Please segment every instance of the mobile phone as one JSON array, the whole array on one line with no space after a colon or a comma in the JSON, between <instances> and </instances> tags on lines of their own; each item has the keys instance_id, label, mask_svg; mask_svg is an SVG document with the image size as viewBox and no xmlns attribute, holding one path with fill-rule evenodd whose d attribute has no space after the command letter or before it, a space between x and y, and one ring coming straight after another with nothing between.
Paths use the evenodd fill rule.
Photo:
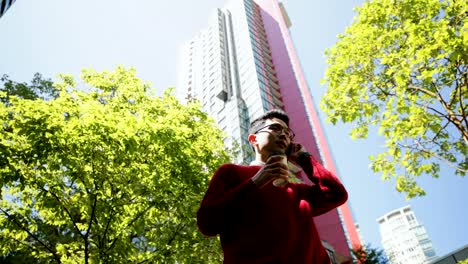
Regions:
<instances>
[{"instance_id":1,"label":"mobile phone","mask_svg":"<svg viewBox=\"0 0 468 264\"><path fill-rule=\"evenodd\" d=\"M288 156L292 154L293 150L294 144L295 143L291 142L288 147L285 154Z\"/></svg>"}]
</instances>

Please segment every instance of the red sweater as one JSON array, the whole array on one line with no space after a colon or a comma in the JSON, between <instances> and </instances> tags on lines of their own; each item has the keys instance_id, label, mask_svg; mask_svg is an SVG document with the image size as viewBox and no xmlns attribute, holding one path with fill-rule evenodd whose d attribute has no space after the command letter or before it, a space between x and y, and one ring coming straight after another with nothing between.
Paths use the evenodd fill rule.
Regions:
<instances>
[{"instance_id":1,"label":"red sweater","mask_svg":"<svg viewBox=\"0 0 468 264\"><path fill-rule=\"evenodd\" d=\"M260 189L255 185L251 179L259 170L261 166L243 166L231 164L225 164L218 169L212 179L197 214L198 227L203 234L210 236L220 235L221 243L224 253L224 263L231 264L287 263L292 264L310 263L319 264L331 262L322 244L312 217L328 212L347 201L347 192L336 176L327 170L319 163L312 158L306 158L305 164L301 164L310 179L315 185L297 184L288 184L282 187L276 187L270 184Z\"/></svg>"}]
</instances>

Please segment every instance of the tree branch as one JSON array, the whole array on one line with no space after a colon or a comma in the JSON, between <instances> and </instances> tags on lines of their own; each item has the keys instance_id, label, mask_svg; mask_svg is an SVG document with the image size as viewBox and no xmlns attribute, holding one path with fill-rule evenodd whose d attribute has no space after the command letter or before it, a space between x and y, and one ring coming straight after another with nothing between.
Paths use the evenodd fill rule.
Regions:
<instances>
[{"instance_id":1,"label":"tree branch","mask_svg":"<svg viewBox=\"0 0 468 264\"><path fill-rule=\"evenodd\" d=\"M436 93L434 93L426 89L419 87L418 87L414 85L408 85L408 88L419 91L423 92L425 94L435 98L439 98ZM442 97L441 100L443 100Z\"/></svg>"},{"instance_id":2,"label":"tree branch","mask_svg":"<svg viewBox=\"0 0 468 264\"><path fill-rule=\"evenodd\" d=\"M75 219L72 215L71 213L65 205L56 194L49 190L49 191L44 189L43 187L39 185L41 189L47 193L49 193L54 197L64 210L69 217L73 225L77 232L80 236L84 237L81 233L79 229L76 224Z\"/></svg>"},{"instance_id":3,"label":"tree branch","mask_svg":"<svg viewBox=\"0 0 468 264\"><path fill-rule=\"evenodd\" d=\"M115 245L116 241L117 243L118 238L115 238L112 242L108 249L106 249L106 252L110 251Z\"/></svg>"},{"instance_id":4,"label":"tree branch","mask_svg":"<svg viewBox=\"0 0 468 264\"><path fill-rule=\"evenodd\" d=\"M421 107L426 108L436 113L437 115L438 113L438 116L446 119L450 122L451 122L450 118L445 114L434 108L427 105L423 105L419 103L416 102L416 106L417 105Z\"/></svg>"},{"instance_id":5,"label":"tree branch","mask_svg":"<svg viewBox=\"0 0 468 264\"><path fill-rule=\"evenodd\" d=\"M437 89L434 83L432 83L437 92L435 93L432 92L422 88L411 85L409 85L409 88L415 89L423 92L437 99L441 104L447 113L447 114L442 113L439 111L431 107L427 106L423 106L430 110L431 110L440 115L440 117L444 117L445 118L455 126L462 136L466 143L467 141L468 143L468 132L461 122L461 120L457 119L458 115L453 112L449 107ZM466 117L464 114L461 119L466 121ZM417 104L417 105L422 106L421 104Z\"/></svg>"},{"instance_id":6,"label":"tree branch","mask_svg":"<svg viewBox=\"0 0 468 264\"><path fill-rule=\"evenodd\" d=\"M93 220L95 215L95 211L97 202L97 198L95 195L94 198L91 215L86 233L84 237L85 241L85 263L88 264L89 258L89 236Z\"/></svg>"},{"instance_id":7,"label":"tree branch","mask_svg":"<svg viewBox=\"0 0 468 264\"><path fill-rule=\"evenodd\" d=\"M33 251L38 252L40 251L36 248L35 248L28 243L26 243L15 238L9 238L11 239L17 242L17 243L25 245L31 249Z\"/></svg>"},{"instance_id":8,"label":"tree branch","mask_svg":"<svg viewBox=\"0 0 468 264\"><path fill-rule=\"evenodd\" d=\"M461 121L456 118L457 115L449 108L446 102L445 102L440 94L440 93L436 88L438 96L436 97L442 105L447 112L448 114L449 119L455 126L460 132L465 142L468 142L468 132L463 126L461 123ZM436 86L433 82L432 84L435 88L437 87Z\"/></svg>"},{"instance_id":9,"label":"tree branch","mask_svg":"<svg viewBox=\"0 0 468 264\"><path fill-rule=\"evenodd\" d=\"M122 229L125 229L132 225L135 221L139 219L142 215L148 211L148 210L156 205L156 202L152 201L154 202L150 202L150 206L149 206L145 209L137 213L137 214L134 219L133 219Z\"/></svg>"},{"instance_id":10,"label":"tree branch","mask_svg":"<svg viewBox=\"0 0 468 264\"><path fill-rule=\"evenodd\" d=\"M435 153L424 148L421 143L417 140L415 140L417 146L418 144L419 148L404 144L398 143L397 143L400 147L412 150L423 151L421 152L427 153L432 157L433 157L443 162L448 166L458 171L465 173L468 171L454 165L445 159L441 157Z\"/></svg>"},{"instance_id":11,"label":"tree branch","mask_svg":"<svg viewBox=\"0 0 468 264\"><path fill-rule=\"evenodd\" d=\"M43 242L36 236L26 228L20 223L18 221L15 217L13 217L7 212L1 208L0 209L8 218L9 219L13 220L19 228L27 232L29 236L30 236L47 249L54 257L54 259L58 262L56 263L61 263L60 258L53 249L52 249Z\"/></svg>"},{"instance_id":12,"label":"tree branch","mask_svg":"<svg viewBox=\"0 0 468 264\"><path fill-rule=\"evenodd\" d=\"M465 107L463 98L461 85L457 85L457 90L459 95L459 99L460 107L462 115L462 118L465 124L466 128L468 128L468 122L467 115L465 111ZM463 73L464 81L466 89L465 91L468 91L468 73L466 72Z\"/></svg>"},{"instance_id":13,"label":"tree branch","mask_svg":"<svg viewBox=\"0 0 468 264\"><path fill-rule=\"evenodd\" d=\"M184 224L179 224L176 229L172 236L171 236L166 244L166 245L170 245L174 240L179 233L186 225L186 223L182 223ZM154 257L155 256L151 257L138 263L139 264L141 264L149 261L153 259ZM164 257L167 257L170 252L169 250L165 250L167 251L163 253Z\"/></svg>"},{"instance_id":14,"label":"tree branch","mask_svg":"<svg viewBox=\"0 0 468 264\"><path fill-rule=\"evenodd\" d=\"M446 123L435 135L432 139L433 142L435 142L435 140L444 129L445 131L445 129L448 125L450 122L446 122Z\"/></svg>"},{"instance_id":15,"label":"tree branch","mask_svg":"<svg viewBox=\"0 0 468 264\"><path fill-rule=\"evenodd\" d=\"M167 245L169 245L174 241L175 237L179 234L180 230L182 230L186 225L186 223L182 223L184 224L179 224L176 230L173 234L171 238L168 240Z\"/></svg>"},{"instance_id":16,"label":"tree branch","mask_svg":"<svg viewBox=\"0 0 468 264\"><path fill-rule=\"evenodd\" d=\"M107 235L108 230L110 223L115 215L115 211L114 211L112 212L111 212L110 216L106 224L105 230L102 237L102 242L101 242L104 247L105 242L104 244L105 241L104 241Z\"/></svg>"}]
</instances>

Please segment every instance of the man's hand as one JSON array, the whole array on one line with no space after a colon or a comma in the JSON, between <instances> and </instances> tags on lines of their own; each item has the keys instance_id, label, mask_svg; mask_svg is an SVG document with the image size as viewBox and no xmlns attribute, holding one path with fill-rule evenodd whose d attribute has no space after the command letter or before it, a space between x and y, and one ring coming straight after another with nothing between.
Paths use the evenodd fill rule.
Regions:
<instances>
[{"instance_id":1,"label":"man's hand","mask_svg":"<svg viewBox=\"0 0 468 264\"><path fill-rule=\"evenodd\" d=\"M298 143L291 143L291 151L288 156L288 159L296 163L297 163L297 159L301 153L303 153L307 152L304 146Z\"/></svg>"},{"instance_id":2,"label":"man's hand","mask_svg":"<svg viewBox=\"0 0 468 264\"><path fill-rule=\"evenodd\" d=\"M253 181L255 185L261 188L273 181L277 179L284 179L286 182L288 178L288 169L287 165L283 163L284 156L277 155L275 156L271 156L267 161L263 167L257 172L257 174L252 177L252 181Z\"/></svg>"}]
</instances>

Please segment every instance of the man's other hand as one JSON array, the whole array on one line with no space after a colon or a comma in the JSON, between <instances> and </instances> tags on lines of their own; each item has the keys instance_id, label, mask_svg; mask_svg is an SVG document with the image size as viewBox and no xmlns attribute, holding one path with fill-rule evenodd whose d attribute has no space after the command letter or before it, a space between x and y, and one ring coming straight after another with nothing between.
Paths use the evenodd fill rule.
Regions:
<instances>
[{"instance_id":1,"label":"man's other hand","mask_svg":"<svg viewBox=\"0 0 468 264\"><path fill-rule=\"evenodd\" d=\"M273 181L277 179L284 179L286 182L288 178L288 169L287 165L283 162L284 156L279 155L275 155L270 157L262 168L252 177L252 181L253 181L255 185L261 188Z\"/></svg>"}]
</instances>

